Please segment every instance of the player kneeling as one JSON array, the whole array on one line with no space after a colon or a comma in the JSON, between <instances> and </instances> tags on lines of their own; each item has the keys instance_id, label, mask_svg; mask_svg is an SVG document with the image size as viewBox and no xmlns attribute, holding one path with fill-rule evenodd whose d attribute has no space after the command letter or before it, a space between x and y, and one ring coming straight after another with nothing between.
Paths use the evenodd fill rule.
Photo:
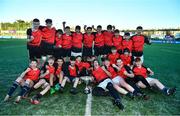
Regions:
<instances>
[{"instance_id":1,"label":"player kneeling","mask_svg":"<svg viewBox=\"0 0 180 116\"><path fill-rule=\"evenodd\" d=\"M79 82L79 70L77 65L75 65L75 62L76 58L72 56L70 58L70 62L69 62L63 66L63 68L64 78L62 82L60 91L63 92L63 90L67 81L71 83L73 83L73 87L71 88L70 93L75 94L79 93L78 92L77 89L76 89Z\"/></svg>"},{"instance_id":2,"label":"player kneeling","mask_svg":"<svg viewBox=\"0 0 180 116\"><path fill-rule=\"evenodd\" d=\"M35 83L38 79L40 74L40 70L37 67L37 60L31 60L31 61L28 68L15 80L9 91L4 100L4 101L8 101L8 100L12 95L19 85L20 87L21 85L21 91L19 93L17 98L16 99L15 103L19 103L21 99L30 89Z\"/></svg>"},{"instance_id":3,"label":"player kneeling","mask_svg":"<svg viewBox=\"0 0 180 116\"><path fill-rule=\"evenodd\" d=\"M135 75L135 77L138 76L136 77L141 77L145 78L151 87L155 87L159 89L161 91L166 95L170 95L174 94L174 93L176 90L176 88L170 88L166 87L157 79L148 77L148 72L150 76L151 75L154 75L154 72L149 68L144 67L142 64L142 62L140 58L136 58L135 61L135 68L134 66L133 71ZM145 84L144 84L140 81L139 83L138 81L138 86L142 88L146 88Z\"/></svg>"},{"instance_id":4,"label":"player kneeling","mask_svg":"<svg viewBox=\"0 0 180 116\"><path fill-rule=\"evenodd\" d=\"M37 88L42 87L43 90L37 94L32 97L31 102L33 104L38 104L40 103L39 99L49 91L53 85L53 82L55 69L53 65L54 63L54 58L52 57L51 56L48 60L48 65L45 65L44 69L45 68L44 72L40 75L39 81L35 84L33 88L35 89L39 89Z\"/></svg>"},{"instance_id":5,"label":"player kneeling","mask_svg":"<svg viewBox=\"0 0 180 116\"><path fill-rule=\"evenodd\" d=\"M89 73L90 71L90 63L83 61L82 62L82 57L81 56L77 56L76 59L76 65L77 65L79 70L80 82L82 81L83 82L87 85L86 86L84 90L85 95L86 94L88 94L92 91L90 90L91 88L89 85L91 81L92 83L92 78Z\"/></svg>"}]
</instances>

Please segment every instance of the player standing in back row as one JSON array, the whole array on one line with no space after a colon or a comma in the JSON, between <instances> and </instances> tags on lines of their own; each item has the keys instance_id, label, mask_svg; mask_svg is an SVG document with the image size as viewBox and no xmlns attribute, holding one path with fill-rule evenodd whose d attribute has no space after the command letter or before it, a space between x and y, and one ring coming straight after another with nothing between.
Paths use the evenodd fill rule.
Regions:
<instances>
[{"instance_id":1,"label":"player standing in back row","mask_svg":"<svg viewBox=\"0 0 180 116\"><path fill-rule=\"evenodd\" d=\"M133 47L132 54L135 60L136 57L140 57L142 62L144 61L143 54L144 43L148 44L149 46L151 43L147 36L142 35L143 29L141 26L139 26L136 28L137 34L133 36L131 37L133 38L131 38L133 42Z\"/></svg>"}]
</instances>

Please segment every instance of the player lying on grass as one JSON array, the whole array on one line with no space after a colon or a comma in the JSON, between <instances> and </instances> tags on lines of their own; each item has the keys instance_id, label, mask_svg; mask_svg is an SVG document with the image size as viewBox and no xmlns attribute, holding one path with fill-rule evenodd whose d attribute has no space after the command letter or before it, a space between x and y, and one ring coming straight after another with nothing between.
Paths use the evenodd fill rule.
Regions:
<instances>
[{"instance_id":1,"label":"player lying on grass","mask_svg":"<svg viewBox=\"0 0 180 116\"><path fill-rule=\"evenodd\" d=\"M21 86L21 90L18 95L18 97L17 97L15 102L18 103L19 103L19 102L24 95L29 91L31 87L35 84L39 77L40 73L40 71L37 67L37 60L31 60L28 68L23 72L21 74L13 83L13 84L10 89L4 100L4 101L8 101L8 100L12 95L14 93L18 86Z\"/></svg>"},{"instance_id":2,"label":"player lying on grass","mask_svg":"<svg viewBox=\"0 0 180 116\"><path fill-rule=\"evenodd\" d=\"M60 91L63 92L63 90L65 86L66 82L68 82L73 83L73 87L71 88L70 93L75 94L77 94L78 93L77 86L79 82L79 71L78 66L75 64L76 58L72 56L70 58L70 62L68 62L63 66L63 70L62 68L64 74L64 78L61 85Z\"/></svg>"},{"instance_id":3,"label":"player lying on grass","mask_svg":"<svg viewBox=\"0 0 180 116\"><path fill-rule=\"evenodd\" d=\"M90 75L90 68L91 70L90 65L88 62L82 61L82 57L81 56L77 56L76 59L76 66L77 64L79 71L80 81L81 83L81 81L85 83L86 85L84 92L86 94L90 93L90 88L89 85L91 81L92 83L92 77Z\"/></svg>"},{"instance_id":4,"label":"player lying on grass","mask_svg":"<svg viewBox=\"0 0 180 116\"><path fill-rule=\"evenodd\" d=\"M103 68L99 65L98 60L94 60L93 63L93 69L92 74L94 78L94 79L97 83L97 87L96 87L92 90L93 94L94 95L98 96L102 93L98 93L102 91L96 91L98 90L97 88L103 89L105 91L109 91L109 93L114 99L114 104L117 105L119 109L123 110L124 108L123 104L121 103L121 99L118 93L113 86L112 80L110 78L107 74L108 72L105 71L107 70L103 70Z\"/></svg>"},{"instance_id":5,"label":"player lying on grass","mask_svg":"<svg viewBox=\"0 0 180 116\"><path fill-rule=\"evenodd\" d=\"M173 88L169 88L164 85L157 79L149 77L147 76L150 75L150 76L154 75L154 72L149 68L144 67L142 64L142 62L140 58L136 58L135 61L135 65L133 69L134 75L135 73L135 77L138 76L136 77L141 77L145 78L152 88L153 87L154 87L158 89L164 93L166 95L171 95L175 93L176 89L175 87ZM140 82L137 83L138 86L142 88L146 88L147 86L140 81Z\"/></svg>"},{"instance_id":6,"label":"player lying on grass","mask_svg":"<svg viewBox=\"0 0 180 116\"><path fill-rule=\"evenodd\" d=\"M131 92L136 96L140 96L144 98L145 100L149 98L149 97L142 92L136 85L135 83L131 82L133 80L127 81L128 80L134 78L134 74L133 73L130 69L129 67L125 66L124 65L121 59L119 59L121 58L117 59L116 64L112 64L112 68L113 66L117 71L117 75L118 73L119 78L115 79L117 78L113 79L114 80L113 82L121 86L123 86L124 81L130 85L130 87L126 85L127 86L124 86L127 90ZM132 86L133 88L133 89L131 88ZM118 85L117 88L118 90Z\"/></svg>"},{"instance_id":7,"label":"player lying on grass","mask_svg":"<svg viewBox=\"0 0 180 116\"><path fill-rule=\"evenodd\" d=\"M31 102L33 104L39 104L40 102L40 100L39 99L44 95L51 89L53 89L50 91L54 92L56 91L52 88L50 87L53 87L54 75L55 69L53 65L54 63L54 59L55 58L51 57L48 59L48 63L47 65L45 64L44 68L41 75L40 76L38 82L32 87L35 89L39 89L37 88L42 87L43 90L37 94L32 97Z\"/></svg>"},{"instance_id":8,"label":"player lying on grass","mask_svg":"<svg viewBox=\"0 0 180 116\"><path fill-rule=\"evenodd\" d=\"M110 63L109 59L105 59L104 61L104 65L102 66L103 70L107 70L104 72L107 72L107 75L111 78L115 89L120 93L126 95L131 98L133 98L137 93L137 91L127 83L126 83L124 79L118 75L119 74L115 71L115 67L114 69L110 64ZM127 72L127 75L132 76L134 75L132 74L128 74ZM123 89L124 88L126 89Z\"/></svg>"}]
</instances>

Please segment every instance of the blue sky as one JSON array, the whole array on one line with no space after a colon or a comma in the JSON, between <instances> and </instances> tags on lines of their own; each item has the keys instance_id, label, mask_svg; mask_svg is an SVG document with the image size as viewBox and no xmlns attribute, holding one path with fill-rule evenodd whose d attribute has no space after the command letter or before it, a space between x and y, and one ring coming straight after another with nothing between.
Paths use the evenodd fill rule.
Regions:
<instances>
[{"instance_id":1,"label":"blue sky","mask_svg":"<svg viewBox=\"0 0 180 116\"><path fill-rule=\"evenodd\" d=\"M90 25L94 24L96 26L100 23L105 29L108 24L116 25L115 26L120 29L133 29L137 27L135 26L142 25L145 29L156 28L175 28L180 27L180 0L0 0L0 22L12 22L18 19L21 19L29 21L35 18L39 18L43 25L46 18L53 18L53 23L57 28L61 28L62 21L66 21L68 25L81 25L81 26L85 24Z\"/></svg>"}]
</instances>

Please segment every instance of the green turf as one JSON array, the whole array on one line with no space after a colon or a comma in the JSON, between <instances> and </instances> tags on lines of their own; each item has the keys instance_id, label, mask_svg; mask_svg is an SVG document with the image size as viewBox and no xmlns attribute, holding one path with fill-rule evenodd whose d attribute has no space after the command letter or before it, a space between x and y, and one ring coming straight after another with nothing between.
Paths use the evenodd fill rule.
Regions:
<instances>
[{"instance_id":1,"label":"green turf","mask_svg":"<svg viewBox=\"0 0 180 116\"><path fill-rule=\"evenodd\" d=\"M129 114L130 115L165 115L180 114L180 91L179 93L180 85L179 87L180 79L180 53L179 48L180 50L180 45L170 44L154 44L150 46L145 46L145 64L153 69L155 73L154 77L159 79L163 83L168 86L177 86L177 93L173 96L166 96L159 92L158 91L152 92L145 90L146 93L150 95L150 100L144 101L139 99L131 100L124 96L122 100L125 106L125 109L122 113L117 107L113 106L110 97L93 97L92 104L92 112L91 110L92 115L121 115L119 114L125 115ZM49 93L44 97L40 100L42 101L40 105L31 105L28 100L22 100L21 104L15 105L13 103L14 99L18 92L18 89L15 93L11 101L7 103L3 103L2 101L12 82L26 67L28 63L27 53L26 48L26 44L25 40L0 40L0 115L7 114L13 114L20 115L27 114L32 115L30 114L36 115L41 114L41 115L45 114L60 115L84 115L85 112L86 100L87 97L82 92L78 94L74 96L68 93L71 86L69 85L65 89L65 93L61 94L59 93L53 96L50 96ZM82 91L83 89L83 85L77 87ZM34 91L31 96L38 92Z\"/></svg>"}]
</instances>

